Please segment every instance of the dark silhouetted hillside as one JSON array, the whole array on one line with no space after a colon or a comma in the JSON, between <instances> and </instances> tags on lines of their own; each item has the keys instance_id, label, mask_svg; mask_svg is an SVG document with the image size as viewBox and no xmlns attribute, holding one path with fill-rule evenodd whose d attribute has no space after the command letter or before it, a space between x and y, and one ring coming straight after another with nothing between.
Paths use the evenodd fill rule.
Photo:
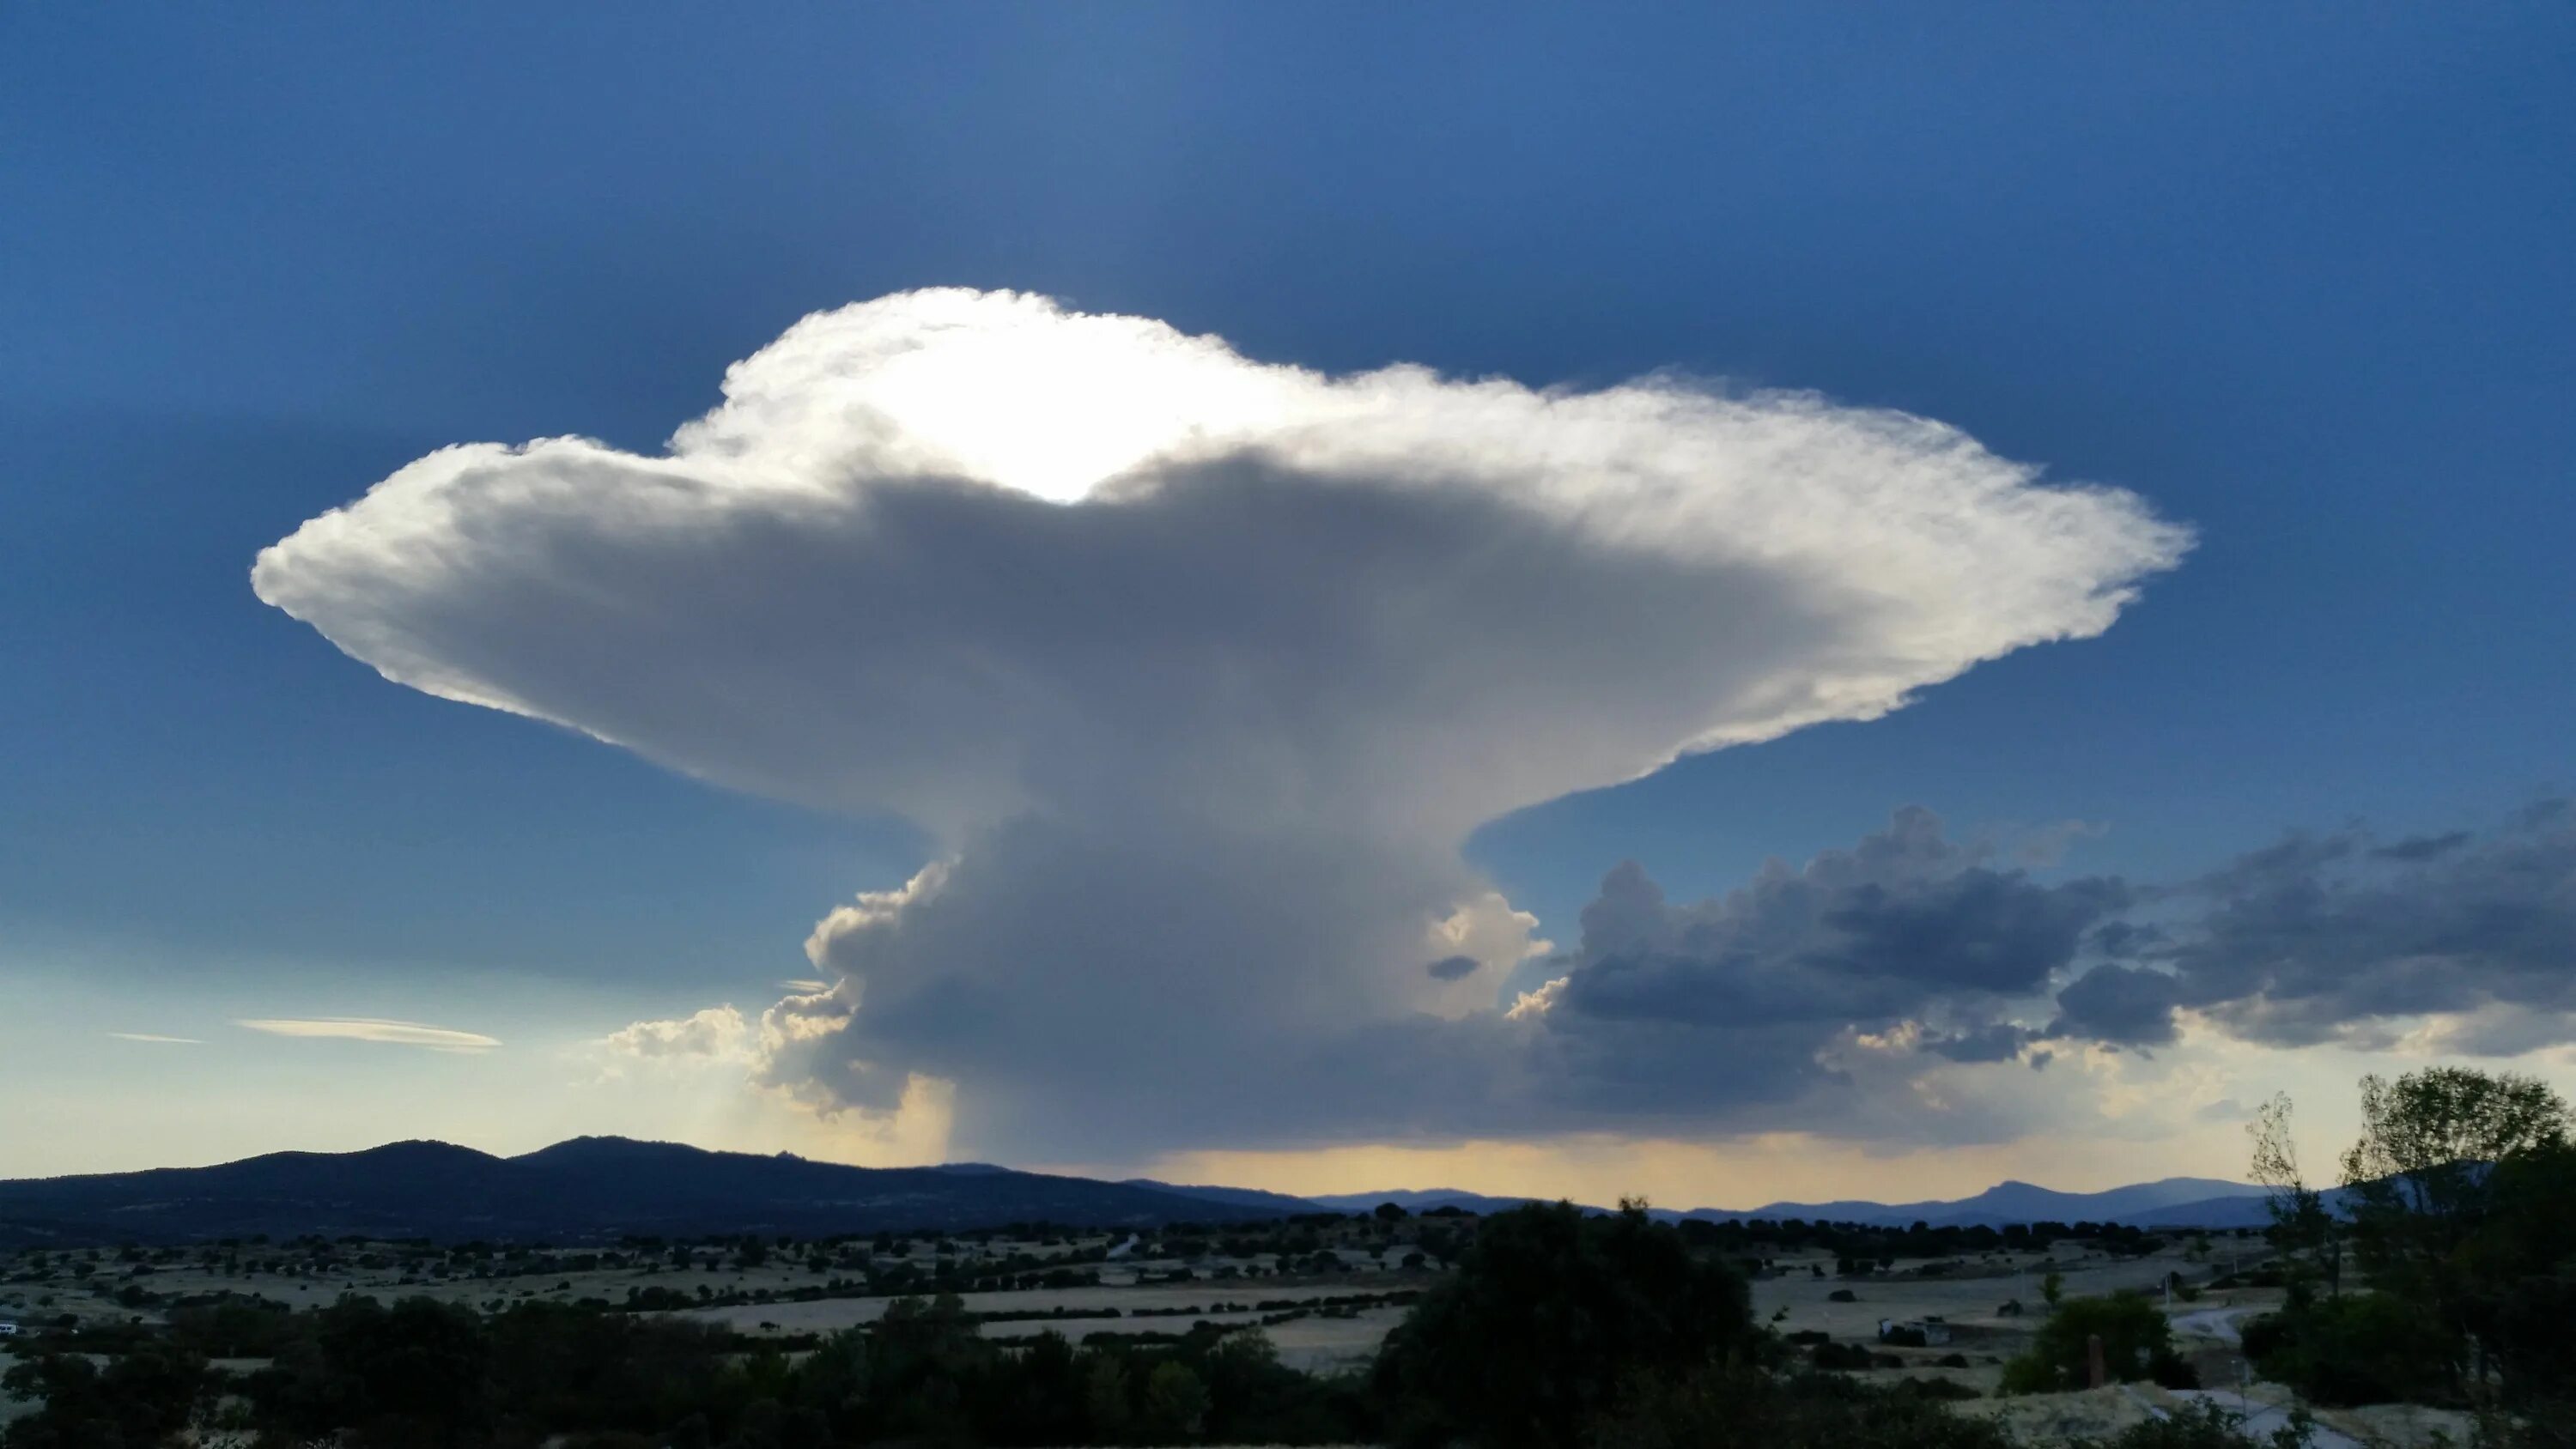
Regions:
<instances>
[{"instance_id":1,"label":"dark silhouetted hillside","mask_svg":"<svg viewBox=\"0 0 2576 1449\"><path fill-rule=\"evenodd\" d=\"M912 1229L958 1230L1042 1221L1080 1227L1133 1228L1178 1221L1222 1222L1276 1218L1280 1210L1145 1187L982 1166L875 1169L614 1138L580 1138L511 1159L437 1142L404 1142L352 1153L279 1153L206 1167L0 1182L0 1245L361 1234L380 1237L560 1239L757 1232L805 1236Z\"/></svg>"}]
</instances>

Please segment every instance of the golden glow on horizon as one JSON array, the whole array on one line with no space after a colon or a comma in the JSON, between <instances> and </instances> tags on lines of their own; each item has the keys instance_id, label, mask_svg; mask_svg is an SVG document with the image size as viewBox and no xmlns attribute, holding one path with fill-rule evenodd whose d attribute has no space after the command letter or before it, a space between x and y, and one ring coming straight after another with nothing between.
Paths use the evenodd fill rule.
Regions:
<instances>
[{"instance_id":1,"label":"golden glow on horizon","mask_svg":"<svg viewBox=\"0 0 2576 1449\"><path fill-rule=\"evenodd\" d=\"M2243 1179L2245 1150L2239 1123L2203 1123L2185 1134L2151 1143L2090 1137L2039 1137L2003 1144L1882 1151L1802 1134L1773 1134L1716 1144L1592 1137L1530 1142L1482 1141L1446 1146L1365 1145L1282 1152L1209 1152L1174 1154L1147 1164L1141 1175L1183 1184L1219 1184L1299 1194L1450 1188L1508 1196L1571 1197L1598 1205L1640 1194L1659 1207L1750 1209L1770 1202L1856 1199L1895 1202L1965 1197L2012 1178L2063 1191L2090 1191L2176 1175Z\"/></svg>"}]
</instances>

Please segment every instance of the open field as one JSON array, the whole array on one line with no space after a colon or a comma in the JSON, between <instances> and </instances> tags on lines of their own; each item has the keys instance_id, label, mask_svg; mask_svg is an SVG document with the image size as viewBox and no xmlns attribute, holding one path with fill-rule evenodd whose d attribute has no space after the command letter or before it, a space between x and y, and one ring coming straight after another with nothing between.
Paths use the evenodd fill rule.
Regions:
<instances>
[{"instance_id":1,"label":"open field","mask_svg":"<svg viewBox=\"0 0 2576 1449\"><path fill-rule=\"evenodd\" d=\"M580 1267L583 1253L500 1258L472 1265L416 1245L343 1244L245 1248L213 1263L202 1255L137 1263L113 1252L18 1260L0 1285L0 1317L50 1325L66 1313L83 1325L164 1318L170 1302L229 1291L315 1308L351 1292L388 1300L415 1295L492 1310L527 1301L622 1303L633 1292L736 1300L657 1311L763 1339L790 1341L874 1322L896 1297L858 1292L856 1274L901 1269L969 1275L1006 1264L1074 1264L1097 1281L959 1292L969 1313L1030 1316L980 1324L985 1337L1007 1341L1052 1331L1078 1342L1090 1334L1183 1333L1196 1323L1263 1328L1287 1366L1318 1374L1363 1368L1407 1308L1379 1303L1324 1309L1323 1300L1422 1290L1440 1281L1436 1265L1403 1266L1404 1242L1363 1239L1297 1255L1105 1256L1130 1245L1107 1235L974 1242L919 1239L887 1254L852 1245L778 1250L774 1256L696 1252L680 1267L667 1248ZM1993 1416L2031 1445L2106 1433L2181 1406L2186 1398L2142 1383L2080 1393L1995 1398L2003 1361L2024 1350L2044 1312L2041 1279L2055 1271L2066 1299L2159 1288L2172 1273L2195 1285L2229 1272L2232 1253L2254 1253L2252 1242L2224 1237L2195 1251L2177 1242L2145 1256L2118 1257L2070 1240L2043 1251L2008 1251L1897 1262L1876 1272L1840 1277L1830 1255L1775 1255L1749 1281L1756 1319L1786 1334L1816 1331L1885 1356L1864 1378L1943 1377L1979 1391L1960 1412ZM2221 1401L2235 1407L2243 1372L2235 1341L2243 1318L2277 1305L2278 1291L2239 1288L2170 1304L2180 1346ZM2321 1413L2320 1449L2359 1444L2424 1445L2466 1434L2457 1414L2393 1407ZM1880 1320L1942 1320L1951 1342L1919 1348L1881 1345ZM2248 1407L2277 1419L2291 1400L2278 1386L2251 1385ZM0 1423L34 1406L0 1399ZM1285 1322L1261 1321L1316 1304Z\"/></svg>"},{"instance_id":2,"label":"open field","mask_svg":"<svg viewBox=\"0 0 2576 1449\"><path fill-rule=\"evenodd\" d=\"M1098 1309L1105 1324L1129 1330L1186 1330L1193 1316L1128 1316L1238 1302L1252 1318L1254 1304L1417 1289L1435 1280L1430 1269L1398 1267L1395 1255L1327 1247L1299 1256L1299 1272L1283 1274L1277 1259L1197 1253L1189 1257L1105 1258L1123 1239L1094 1234L1046 1242L1003 1238L941 1245L925 1239L891 1255L858 1247L798 1256L780 1252L748 1266L730 1254L702 1253L682 1268L661 1254L609 1254L622 1261L586 1266L599 1252L564 1252L473 1264L400 1244L331 1245L325 1248L244 1247L210 1263L197 1250L127 1262L116 1251L20 1257L0 1264L0 1317L49 1327L66 1317L83 1326L163 1318L168 1304L220 1294L254 1295L297 1308L320 1308L349 1293L391 1301L416 1296L493 1311L520 1302L625 1304L631 1294L661 1295L672 1313L730 1326L753 1336L828 1332L875 1320L898 1294L865 1290L867 1277L908 1269L917 1281L902 1292L930 1294L943 1264L965 1280L1009 1262L1063 1265L1086 1281L1064 1286L961 1290L968 1309L980 1313L1059 1313Z\"/></svg>"}]
</instances>

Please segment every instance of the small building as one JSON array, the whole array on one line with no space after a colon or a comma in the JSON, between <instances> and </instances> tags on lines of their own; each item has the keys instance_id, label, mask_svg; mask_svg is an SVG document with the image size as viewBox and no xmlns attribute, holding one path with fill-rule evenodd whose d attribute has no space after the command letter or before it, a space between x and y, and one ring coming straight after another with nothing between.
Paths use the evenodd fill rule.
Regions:
<instances>
[{"instance_id":1,"label":"small building","mask_svg":"<svg viewBox=\"0 0 2576 1449\"><path fill-rule=\"evenodd\" d=\"M1951 1336L1948 1324L1937 1316L1910 1320L1882 1319L1878 1321L1878 1337L1881 1342L1909 1346L1932 1346L1947 1345Z\"/></svg>"}]
</instances>

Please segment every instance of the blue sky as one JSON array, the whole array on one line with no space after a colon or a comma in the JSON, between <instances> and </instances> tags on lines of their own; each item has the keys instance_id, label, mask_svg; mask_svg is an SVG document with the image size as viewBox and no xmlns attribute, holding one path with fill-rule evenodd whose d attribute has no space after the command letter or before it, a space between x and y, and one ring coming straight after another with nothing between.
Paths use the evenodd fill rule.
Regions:
<instances>
[{"instance_id":1,"label":"blue sky","mask_svg":"<svg viewBox=\"0 0 2576 1449\"><path fill-rule=\"evenodd\" d=\"M2101 637L2011 652L1872 722L1828 724L1520 811L1475 831L1466 858L1562 947L1608 869L1633 858L1682 901L1869 836L1909 803L1998 840L2083 821L2058 874L2179 881L2295 830L2477 831L2566 788L2576 640L2570 501L2576 22L2562 7L1989 7L1937 18L1808 5L1710 11L1151 6L878 11L488 7L208 13L16 9L0 29L0 704L0 1078L55 1125L0 1148L0 1172L72 1170L439 1133L517 1147L585 1128L833 1148L667 1084L604 1086L581 1044L810 974L799 943L835 902L902 882L935 846L894 812L813 809L700 784L570 731L397 688L251 594L256 553L437 446L577 434L646 454L714 402L722 374L808 312L931 285L1018 289L1222 337L1245 357L1336 372L1394 363L1588 389L1663 370L1934 417L2049 475L2131 489L2198 543ZM490 1034L506 1046L482 1055L244 1034L237 1017L397 1017ZM2233 1072L2346 1081L2344 1047L2271 1045ZM1640 1137L1722 1153L1754 1136L1658 1126ZM2176 1133L2175 1170L2208 1168L2225 1135ZM1054 1160L1134 1165L1137 1145L1068 1143ZM204 1038L202 1048L108 1041L108 1030ZM1427 1125L1418 1146L1513 1135ZM1285 1182L1307 1168L1235 1158L1222 1165Z\"/></svg>"}]
</instances>

